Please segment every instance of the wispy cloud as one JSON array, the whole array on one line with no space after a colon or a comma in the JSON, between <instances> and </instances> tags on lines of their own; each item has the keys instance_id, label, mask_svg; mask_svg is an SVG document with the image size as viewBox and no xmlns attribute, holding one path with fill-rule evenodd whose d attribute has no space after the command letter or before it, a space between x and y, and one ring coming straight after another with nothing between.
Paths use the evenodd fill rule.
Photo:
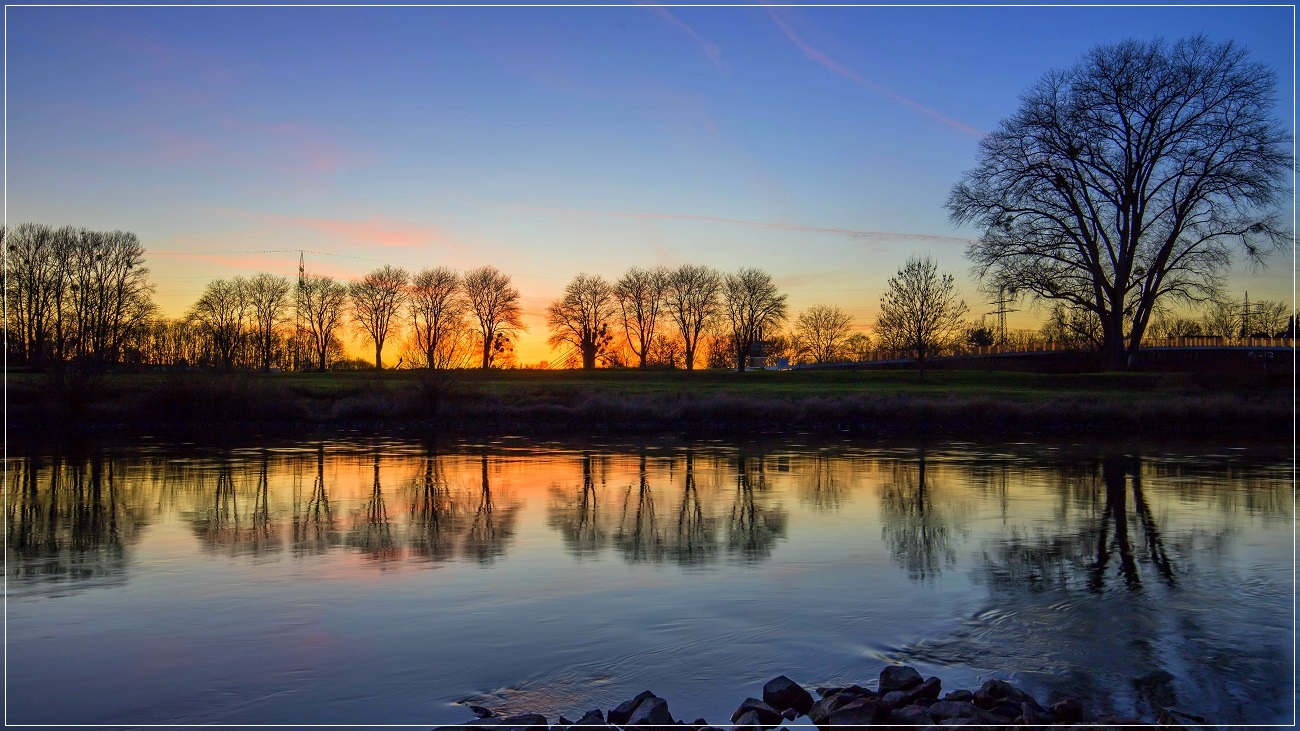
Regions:
<instances>
[{"instance_id":1,"label":"wispy cloud","mask_svg":"<svg viewBox=\"0 0 1300 731\"><path fill-rule=\"evenodd\" d=\"M765 229L838 235L856 239L891 240L919 240L968 244L970 239L942 235L890 232L815 226L778 222L756 221L723 217L685 214L600 211L539 206L511 205L506 207L516 210L569 215L635 219L681 220L709 222Z\"/></svg>"},{"instance_id":2,"label":"wispy cloud","mask_svg":"<svg viewBox=\"0 0 1300 731\"><path fill-rule=\"evenodd\" d=\"M783 10L766 4L766 9L773 20L791 42L795 44L807 57L833 72L859 85L882 95L897 103L934 118L953 128L977 137L982 137L984 132L963 122L958 121L892 90L868 78L835 60L800 36L782 14Z\"/></svg>"},{"instance_id":3,"label":"wispy cloud","mask_svg":"<svg viewBox=\"0 0 1300 731\"><path fill-rule=\"evenodd\" d=\"M651 1L643 3L646 9L683 32L698 44L713 65L720 72L727 73L728 69L719 46L705 39L691 27L682 21L666 8Z\"/></svg>"}]
</instances>

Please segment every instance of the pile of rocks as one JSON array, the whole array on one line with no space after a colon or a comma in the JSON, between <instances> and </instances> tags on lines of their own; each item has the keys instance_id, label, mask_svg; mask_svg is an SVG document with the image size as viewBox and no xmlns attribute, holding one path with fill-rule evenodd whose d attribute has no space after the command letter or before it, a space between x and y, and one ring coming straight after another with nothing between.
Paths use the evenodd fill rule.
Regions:
<instances>
[{"instance_id":1,"label":"pile of rocks","mask_svg":"<svg viewBox=\"0 0 1300 731\"><path fill-rule=\"evenodd\" d=\"M941 696L941 680L936 677L924 679L914 668L894 665L882 670L876 690L858 686L816 688L819 699L783 674L763 685L762 699L746 698L731 716L732 729L767 731L788 722L792 726L814 724L821 729L838 726L973 727L1011 725L1036 726L1089 724L1105 726L1146 725L1139 721L1095 714L1076 699L1065 699L1045 707L1018 687L1001 680L988 680L977 690L956 690ZM495 731L540 731L549 727L558 731L572 727L618 727L628 729L669 726L696 731L721 731L700 718L691 723L673 719L665 700L647 690L604 714L595 708L573 722L562 716L551 726L541 714L501 716L481 706L468 706L479 718L466 725L494 727ZM1203 724L1203 718L1171 710L1162 711L1157 724L1179 725L1179 720Z\"/></svg>"}]
</instances>

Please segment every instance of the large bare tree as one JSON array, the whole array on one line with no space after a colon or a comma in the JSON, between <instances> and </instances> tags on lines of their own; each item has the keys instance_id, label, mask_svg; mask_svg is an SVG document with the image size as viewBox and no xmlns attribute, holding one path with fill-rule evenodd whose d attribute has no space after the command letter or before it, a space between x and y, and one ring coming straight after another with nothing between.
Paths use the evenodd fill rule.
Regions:
<instances>
[{"instance_id":1,"label":"large bare tree","mask_svg":"<svg viewBox=\"0 0 1300 731\"><path fill-rule=\"evenodd\" d=\"M889 282L880 302L880 311L876 327L879 342L883 348L904 352L916 362L920 379L924 380L924 369L928 360L950 348L960 339L963 332L963 319L968 311L964 301L960 300L952 274L938 274L936 262L932 258L912 256Z\"/></svg>"},{"instance_id":2,"label":"large bare tree","mask_svg":"<svg viewBox=\"0 0 1300 731\"><path fill-rule=\"evenodd\" d=\"M454 362L464 324L467 305L460 275L446 266L420 270L413 278L408 300L414 347L423 354L423 366L429 368L445 368Z\"/></svg>"},{"instance_id":3,"label":"large bare tree","mask_svg":"<svg viewBox=\"0 0 1300 731\"><path fill-rule=\"evenodd\" d=\"M519 290L512 285L510 277L491 266L484 266L466 272L463 278L463 284L470 311L478 322L482 345L482 369L490 369L494 354L504 347L505 341L516 332L525 329L522 320Z\"/></svg>"},{"instance_id":4,"label":"large bare tree","mask_svg":"<svg viewBox=\"0 0 1300 731\"><path fill-rule=\"evenodd\" d=\"M375 346L375 369L382 369L382 351L385 342L395 324L395 319L405 303L406 289L410 276L404 268L385 265L368 273L361 279L351 283L349 290L353 318L363 333Z\"/></svg>"},{"instance_id":5,"label":"large bare tree","mask_svg":"<svg viewBox=\"0 0 1300 731\"><path fill-rule=\"evenodd\" d=\"M615 314L616 306L613 286L601 276L579 273L565 288L562 297L548 305L547 320L551 334L547 342L553 347L568 345L576 349L580 356L582 368L588 370L595 368L597 358L612 340L610 323Z\"/></svg>"},{"instance_id":6,"label":"large bare tree","mask_svg":"<svg viewBox=\"0 0 1300 731\"><path fill-rule=\"evenodd\" d=\"M704 265L685 264L670 273L667 282L664 307L677 329L683 345L683 361L687 370L693 370L698 347L701 337L717 317L720 309L720 295L722 288L722 277L716 270Z\"/></svg>"},{"instance_id":7,"label":"large bare tree","mask_svg":"<svg viewBox=\"0 0 1300 731\"><path fill-rule=\"evenodd\" d=\"M669 276L667 268L661 266L648 269L633 266L614 285L614 294L617 299L628 344L639 360L639 368L647 368L647 359L663 307Z\"/></svg>"},{"instance_id":8,"label":"large bare tree","mask_svg":"<svg viewBox=\"0 0 1300 731\"><path fill-rule=\"evenodd\" d=\"M751 346L763 338L765 334L785 320L787 315L786 295L780 293L770 274L760 269L746 267L726 276L723 285L723 298L726 315L731 327L732 343L735 349L733 355L738 370L743 373Z\"/></svg>"},{"instance_id":9,"label":"large bare tree","mask_svg":"<svg viewBox=\"0 0 1300 731\"><path fill-rule=\"evenodd\" d=\"M984 232L967 250L978 274L1003 288L1089 310L1102 321L1105 367L1122 369L1137 351L1155 306L1162 299L1202 301L1219 292L1234 249L1257 262L1292 239L1274 208L1290 189L1291 136L1274 117L1277 75L1231 42L1217 43L1199 35L1170 44L1132 40L1097 47L1071 69L1050 71L1022 97L1020 109L980 142L980 161L952 191L946 204L954 222L977 224Z\"/></svg>"},{"instance_id":10,"label":"large bare tree","mask_svg":"<svg viewBox=\"0 0 1300 731\"><path fill-rule=\"evenodd\" d=\"M246 291L247 303L250 310L259 363L262 368L269 370L273 361L278 327L284 323L289 303L290 284L287 278L262 271L246 281Z\"/></svg>"},{"instance_id":11,"label":"large bare tree","mask_svg":"<svg viewBox=\"0 0 1300 731\"><path fill-rule=\"evenodd\" d=\"M317 369L323 372L326 368L330 347L337 330L343 325L348 295L348 287L330 277L310 275L304 279L299 288L298 303L301 310L299 314L304 324L317 360Z\"/></svg>"},{"instance_id":12,"label":"large bare tree","mask_svg":"<svg viewBox=\"0 0 1300 731\"><path fill-rule=\"evenodd\" d=\"M842 359L845 353L845 343L851 333L853 317L836 306L814 305L798 315L794 324L794 334L799 350L806 352L814 363L824 363Z\"/></svg>"}]
</instances>

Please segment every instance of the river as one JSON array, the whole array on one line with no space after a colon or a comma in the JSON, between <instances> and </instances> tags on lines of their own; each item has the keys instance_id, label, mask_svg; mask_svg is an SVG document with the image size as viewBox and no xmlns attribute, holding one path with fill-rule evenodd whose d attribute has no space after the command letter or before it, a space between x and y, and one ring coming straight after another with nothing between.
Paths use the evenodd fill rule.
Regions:
<instances>
[{"instance_id":1,"label":"river","mask_svg":"<svg viewBox=\"0 0 1300 731\"><path fill-rule=\"evenodd\" d=\"M647 688L667 699L674 717L725 725L732 709L778 673L809 686L872 682L887 663L909 663L953 689L1005 677L1046 701L1073 694L1114 713L1152 719L1157 707L1174 707L1220 723L1290 723L1293 704L1293 496L1290 446L1262 445L804 441L559 443L522 439L465 442L356 436L309 442L266 441L233 448L146 440L123 444L11 447L6 476L8 722L26 724L442 724L473 719L462 703L576 718L591 707L607 709Z\"/></svg>"}]
</instances>

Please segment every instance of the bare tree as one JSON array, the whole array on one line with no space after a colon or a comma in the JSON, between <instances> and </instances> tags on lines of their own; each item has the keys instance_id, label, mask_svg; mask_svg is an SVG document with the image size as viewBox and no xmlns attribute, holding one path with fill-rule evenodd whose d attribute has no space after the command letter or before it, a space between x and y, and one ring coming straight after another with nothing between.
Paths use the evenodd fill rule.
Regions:
<instances>
[{"instance_id":1,"label":"bare tree","mask_svg":"<svg viewBox=\"0 0 1300 731\"><path fill-rule=\"evenodd\" d=\"M234 366L237 353L245 338L250 307L247 281L240 276L229 279L216 279L207 284L202 294L190 310L190 318L199 324L211 343L212 351L221 367L229 369Z\"/></svg>"},{"instance_id":2,"label":"bare tree","mask_svg":"<svg viewBox=\"0 0 1300 731\"><path fill-rule=\"evenodd\" d=\"M405 290L410 278L409 274L404 268L385 265L372 271L349 286L349 292L353 317L363 333L375 345L375 369L382 369L382 352L384 344L394 324L394 320L404 305L406 294Z\"/></svg>"},{"instance_id":3,"label":"bare tree","mask_svg":"<svg viewBox=\"0 0 1300 731\"><path fill-rule=\"evenodd\" d=\"M276 343L276 328L284 323L289 303L290 283L285 277L262 272L247 280L245 292L251 315L260 366L268 371L271 367Z\"/></svg>"},{"instance_id":4,"label":"bare tree","mask_svg":"<svg viewBox=\"0 0 1300 731\"><path fill-rule=\"evenodd\" d=\"M980 142L980 161L950 193L947 206L954 223L976 223L984 234L966 250L981 278L988 276L1042 300L1061 301L1094 313L1102 323L1105 366L1121 370L1139 347L1155 305L1163 299L1201 301L1218 293L1235 247L1255 262L1292 240L1272 206L1289 191L1290 135L1273 117L1277 75L1231 42L1216 44L1199 35L1172 44L1131 40L1095 48L1074 68L1049 72L1023 98L1018 112Z\"/></svg>"},{"instance_id":5,"label":"bare tree","mask_svg":"<svg viewBox=\"0 0 1300 731\"><path fill-rule=\"evenodd\" d=\"M420 270L414 277L409 294L408 302L414 346L421 352L425 368L446 368L453 362L459 345L467 306L461 278L454 270L445 267Z\"/></svg>"},{"instance_id":6,"label":"bare tree","mask_svg":"<svg viewBox=\"0 0 1300 731\"><path fill-rule=\"evenodd\" d=\"M138 330L146 326L156 309L152 299L153 287L148 280L149 270L144 267L144 249L135 233L119 231L103 232L82 229L73 234L68 251L66 309L60 308L61 329L72 334L71 351L73 355L101 363L111 363L119 361L124 343Z\"/></svg>"},{"instance_id":7,"label":"bare tree","mask_svg":"<svg viewBox=\"0 0 1300 731\"><path fill-rule=\"evenodd\" d=\"M938 273L936 261L928 257L922 258L912 256L889 282L880 302L880 312L876 327L879 340L885 348L905 352L916 361L919 377L923 380L926 361L951 348L963 334L963 319L968 311L965 302L960 300L952 275Z\"/></svg>"},{"instance_id":8,"label":"bare tree","mask_svg":"<svg viewBox=\"0 0 1300 731\"><path fill-rule=\"evenodd\" d=\"M676 326L681 337L683 349L683 361L687 370L693 370L697 351L701 336L718 316L722 286L722 279L719 273L707 266L686 264L669 274L665 296L665 309Z\"/></svg>"},{"instance_id":9,"label":"bare tree","mask_svg":"<svg viewBox=\"0 0 1300 731\"><path fill-rule=\"evenodd\" d=\"M4 272L7 298L6 307L8 318L6 325L11 346L22 360L39 367L49 355L65 283L68 258L61 250L60 242L70 232L35 223L23 223L3 230L7 256Z\"/></svg>"},{"instance_id":10,"label":"bare tree","mask_svg":"<svg viewBox=\"0 0 1300 731\"><path fill-rule=\"evenodd\" d=\"M482 369L491 368L494 355L507 347L509 337L517 331L524 330L520 305L520 293L512 284L509 276L490 266L483 266L464 274L463 283L470 310L478 322L482 344Z\"/></svg>"},{"instance_id":11,"label":"bare tree","mask_svg":"<svg viewBox=\"0 0 1300 731\"><path fill-rule=\"evenodd\" d=\"M612 341L609 324L615 314L615 302L614 289L601 275L590 276L580 272L565 288L563 296L548 306L547 315L548 326L551 332L548 342L553 348L568 344L580 353L582 368L586 370L594 369L597 358Z\"/></svg>"},{"instance_id":12,"label":"bare tree","mask_svg":"<svg viewBox=\"0 0 1300 731\"><path fill-rule=\"evenodd\" d=\"M860 362L866 360L871 355L872 349L872 343L870 338L866 333L860 332L856 332L849 335L845 340L844 345L844 349L852 360Z\"/></svg>"},{"instance_id":13,"label":"bare tree","mask_svg":"<svg viewBox=\"0 0 1300 731\"><path fill-rule=\"evenodd\" d=\"M325 371L332 344L336 339L335 333L343 324L348 292L348 287L330 277L313 275L305 278L299 288L299 304L302 309L300 315L305 325L310 342L317 358L317 369Z\"/></svg>"},{"instance_id":14,"label":"bare tree","mask_svg":"<svg viewBox=\"0 0 1300 731\"><path fill-rule=\"evenodd\" d=\"M843 358L845 352L844 345L851 332L853 317L836 306L814 305L797 316L794 325L794 333L798 348L807 353L814 363L832 362Z\"/></svg>"},{"instance_id":15,"label":"bare tree","mask_svg":"<svg viewBox=\"0 0 1300 731\"><path fill-rule=\"evenodd\" d=\"M1201 324L1195 319L1167 314L1159 313L1153 320L1150 326L1151 334L1157 338L1173 338L1196 337L1204 334Z\"/></svg>"},{"instance_id":16,"label":"bare tree","mask_svg":"<svg viewBox=\"0 0 1300 731\"><path fill-rule=\"evenodd\" d=\"M619 305L627 341L634 354L639 358L639 368L646 369L648 356L664 302L669 276L668 270L664 267L647 268L631 267L615 285L614 293Z\"/></svg>"},{"instance_id":17,"label":"bare tree","mask_svg":"<svg viewBox=\"0 0 1300 731\"><path fill-rule=\"evenodd\" d=\"M748 354L753 344L763 338L765 331L783 322L786 318L786 295L780 293L769 273L755 268L742 268L735 273L726 275L723 287L723 296L725 311L730 325L735 349L734 356L738 371L744 372Z\"/></svg>"}]
</instances>

